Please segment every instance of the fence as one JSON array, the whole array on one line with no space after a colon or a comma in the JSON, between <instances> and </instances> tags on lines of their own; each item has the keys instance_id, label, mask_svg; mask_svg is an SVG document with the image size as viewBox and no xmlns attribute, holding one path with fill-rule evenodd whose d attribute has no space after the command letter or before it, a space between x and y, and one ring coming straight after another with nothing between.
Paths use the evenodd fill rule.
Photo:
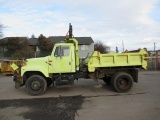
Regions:
<instances>
[{"instance_id":1,"label":"fence","mask_svg":"<svg viewBox=\"0 0 160 120\"><path fill-rule=\"evenodd\" d=\"M160 70L160 57L156 57L156 59L153 55L153 57L149 57L148 60L148 70Z\"/></svg>"}]
</instances>

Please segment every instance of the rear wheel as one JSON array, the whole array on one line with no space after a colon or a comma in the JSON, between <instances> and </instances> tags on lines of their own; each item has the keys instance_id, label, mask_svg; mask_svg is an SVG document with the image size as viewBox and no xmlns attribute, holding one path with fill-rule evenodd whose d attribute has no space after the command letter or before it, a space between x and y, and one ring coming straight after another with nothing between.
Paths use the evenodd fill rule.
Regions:
<instances>
[{"instance_id":1,"label":"rear wheel","mask_svg":"<svg viewBox=\"0 0 160 120\"><path fill-rule=\"evenodd\" d=\"M113 76L111 80L111 84L116 91L119 92L126 92L130 90L133 86L133 79L130 74L124 72L120 72L118 73L117 73Z\"/></svg>"},{"instance_id":2,"label":"rear wheel","mask_svg":"<svg viewBox=\"0 0 160 120\"><path fill-rule=\"evenodd\" d=\"M29 94L34 95L39 95L43 94L46 90L47 86L47 82L46 82L45 78L39 75L33 75L27 79L25 86L26 86L26 90Z\"/></svg>"}]
</instances>

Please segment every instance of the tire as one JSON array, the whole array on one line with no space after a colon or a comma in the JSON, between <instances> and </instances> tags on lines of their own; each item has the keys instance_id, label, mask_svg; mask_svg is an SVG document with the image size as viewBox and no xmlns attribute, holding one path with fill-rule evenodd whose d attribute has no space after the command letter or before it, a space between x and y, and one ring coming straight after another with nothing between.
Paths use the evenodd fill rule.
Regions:
<instances>
[{"instance_id":1,"label":"tire","mask_svg":"<svg viewBox=\"0 0 160 120\"><path fill-rule=\"evenodd\" d=\"M130 91L128 90L132 89L133 85L133 79L130 74L123 72L119 72L117 73L112 77L111 82L112 87L118 92L121 92L119 93Z\"/></svg>"},{"instance_id":2,"label":"tire","mask_svg":"<svg viewBox=\"0 0 160 120\"><path fill-rule=\"evenodd\" d=\"M28 78L25 84L26 88L26 91L31 95L41 95L45 92L47 87L47 83L44 77L43 77L39 75L32 75L32 76Z\"/></svg>"},{"instance_id":3,"label":"tire","mask_svg":"<svg viewBox=\"0 0 160 120\"><path fill-rule=\"evenodd\" d=\"M108 85L111 85L111 77L106 77L102 78L104 82Z\"/></svg>"}]
</instances>

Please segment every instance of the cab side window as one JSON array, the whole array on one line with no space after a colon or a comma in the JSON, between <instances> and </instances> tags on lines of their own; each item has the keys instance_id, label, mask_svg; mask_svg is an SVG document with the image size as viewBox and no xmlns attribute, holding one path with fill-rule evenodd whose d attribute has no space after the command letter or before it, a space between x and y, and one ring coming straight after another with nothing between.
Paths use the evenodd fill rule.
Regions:
<instances>
[{"instance_id":1,"label":"cab side window","mask_svg":"<svg viewBox=\"0 0 160 120\"><path fill-rule=\"evenodd\" d=\"M62 47L62 56L69 56L69 47Z\"/></svg>"},{"instance_id":2,"label":"cab side window","mask_svg":"<svg viewBox=\"0 0 160 120\"><path fill-rule=\"evenodd\" d=\"M64 47L60 46L58 48L57 46L54 54L55 57L59 57L59 56L63 57L64 56L69 56L70 51L68 50L70 50L69 47L70 46L64 46L66 47L62 46Z\"/></svg>"},{"instance_id":3,"label":"cab side window","mask_svg":"<svg viewBox=\"0 0 160 120\"><path fill-rule=\"evenodd\" d=\"M54 55L54 56L58 57L56 56L60 56L60 47L56 47L56 49Z\"/></svg>"}]
</instances>

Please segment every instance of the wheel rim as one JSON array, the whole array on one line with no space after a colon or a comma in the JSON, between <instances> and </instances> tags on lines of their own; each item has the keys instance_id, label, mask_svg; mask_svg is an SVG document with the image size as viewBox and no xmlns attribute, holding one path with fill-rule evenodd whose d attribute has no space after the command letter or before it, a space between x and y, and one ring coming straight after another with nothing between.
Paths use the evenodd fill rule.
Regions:
<instances>
[{"instance_id":1,"label":"wheel rim","mask_svg":"<svg viewBox=\"0 0 160 120\"><path fill-rule=\"evenodd\" d=\"M128 80L123 78L119 79L119 80L118 84L119 88L124 89L128 87Z\"/></svg>"},{"instance_id":2,"label":"wheel rim","mask_svg":"<svg viewBox=\"0 0 160 120\"><path fill-rule=\"evenodd\" d=\"M33 81L31 84L31 89L35 91L42 89L41 88L40 82L36 81Z\"/></svg>"}]
</instances>

